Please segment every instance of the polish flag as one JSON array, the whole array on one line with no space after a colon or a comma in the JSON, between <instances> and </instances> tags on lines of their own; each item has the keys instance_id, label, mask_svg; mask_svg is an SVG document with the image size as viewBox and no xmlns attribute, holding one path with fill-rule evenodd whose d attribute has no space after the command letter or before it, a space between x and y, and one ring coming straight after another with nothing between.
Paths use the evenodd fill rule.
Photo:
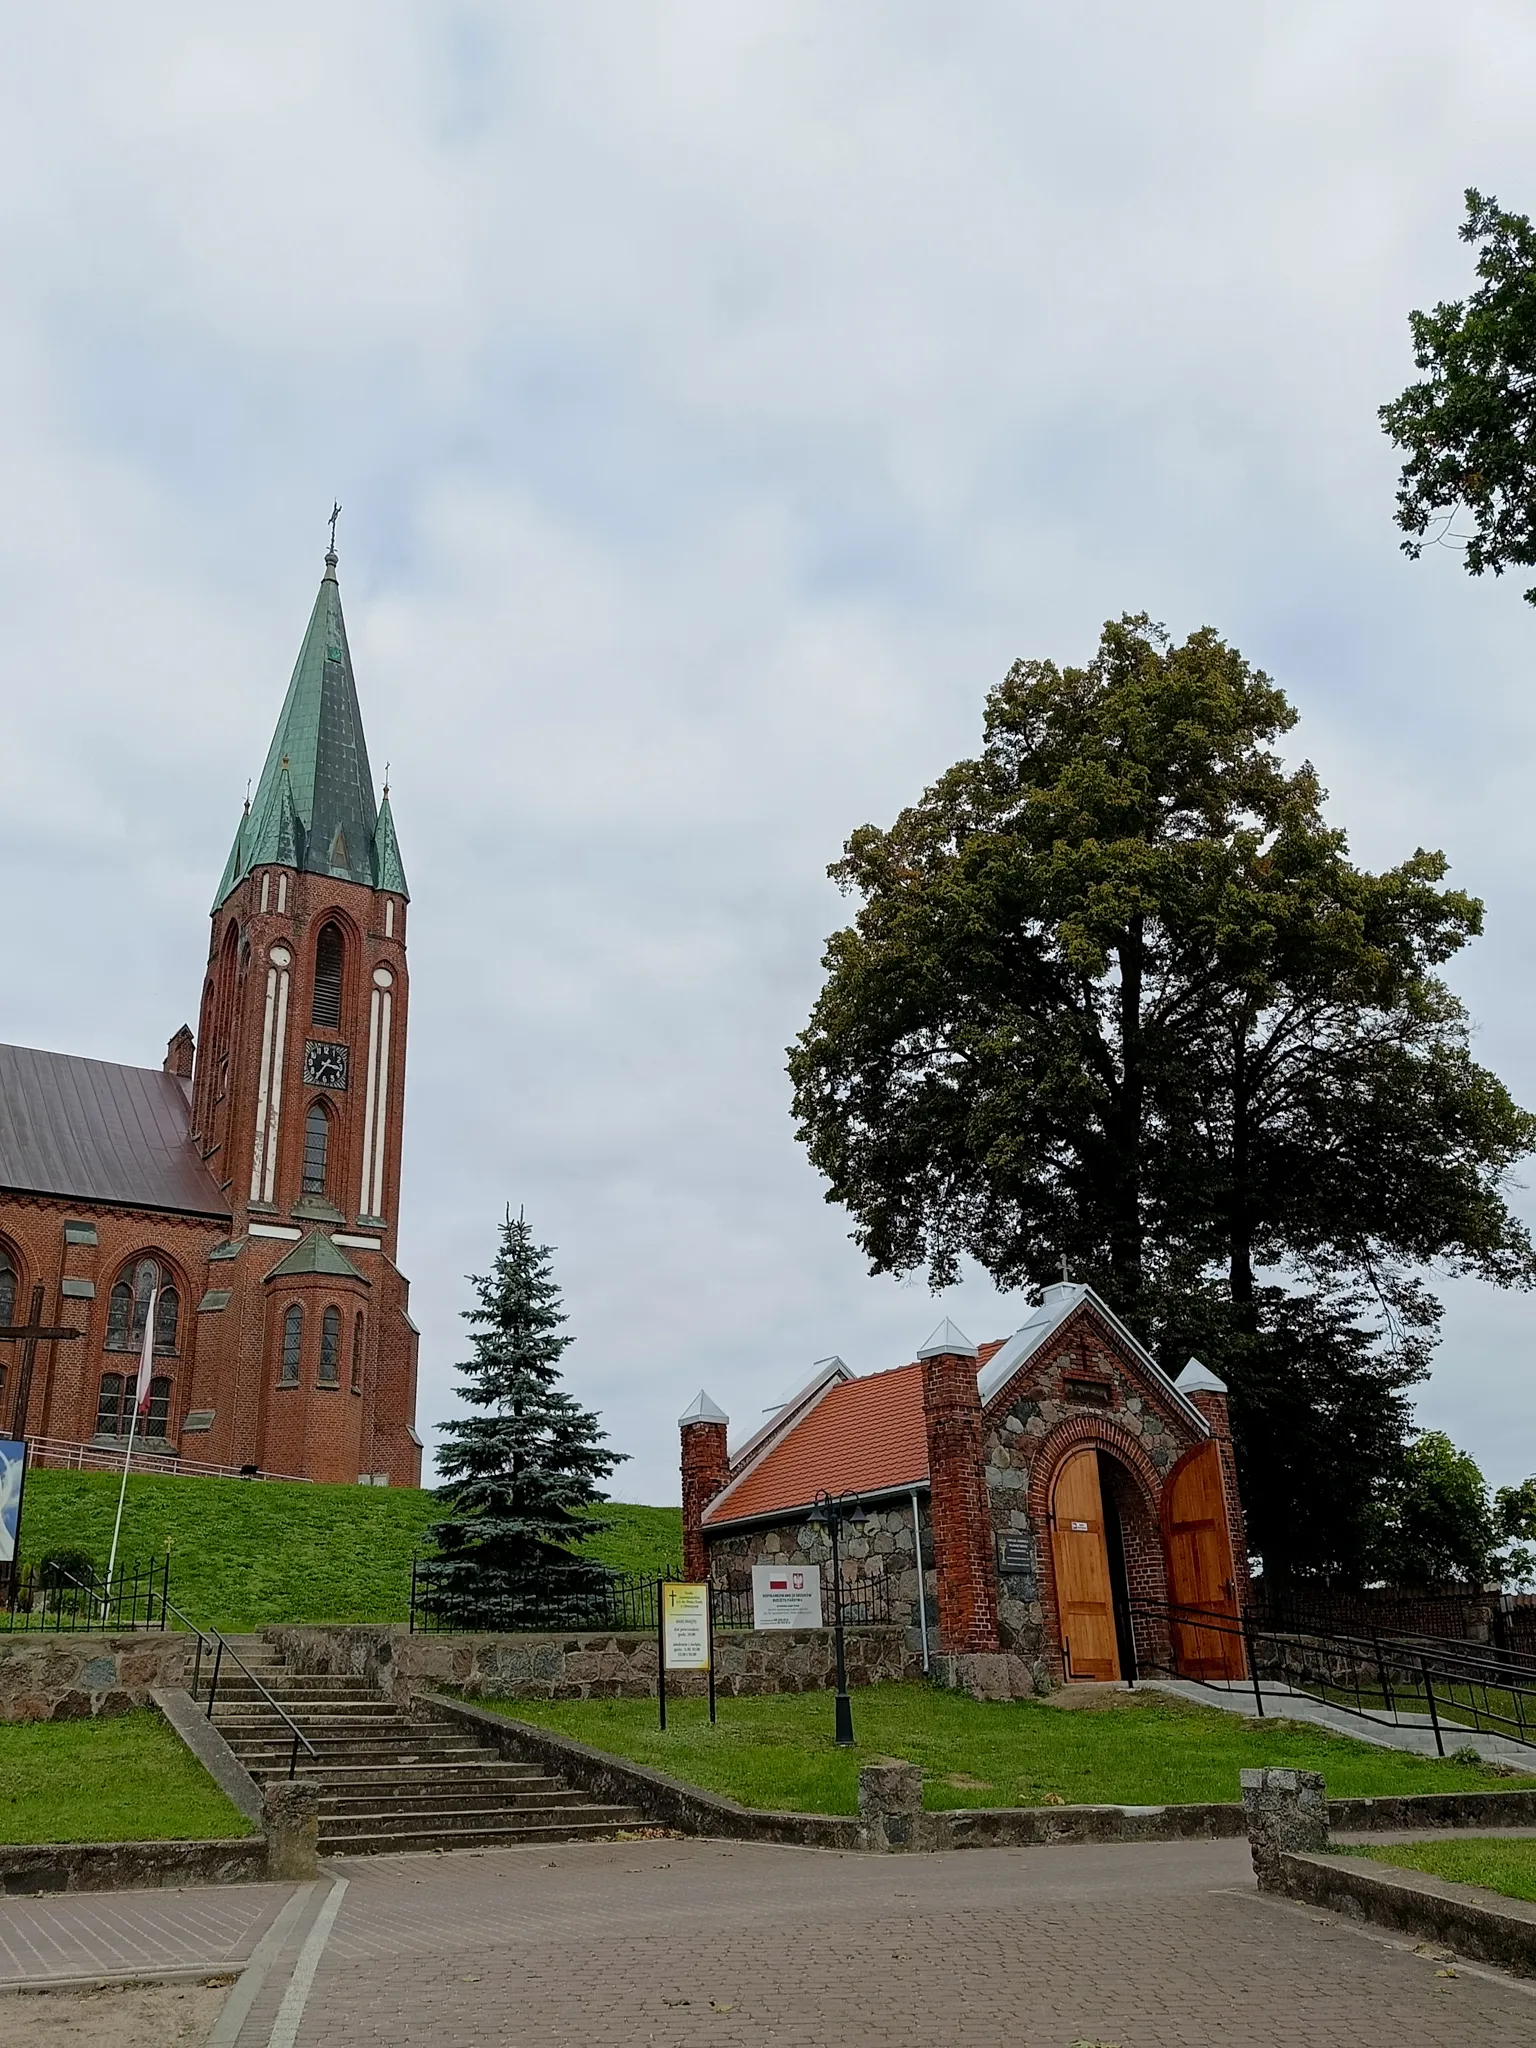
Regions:
<instances>
[{"instance_id":1,"label":"polish flag","mask_svg":"<svg viewBox=\"0 0 1536 2048\"><path fill-rule=\"evenodd\" d=\"M138 1388L136 1400L136 1412L139 1419L147 1416L150 1399L158 1289L153 1289L150 1296L145 1324L138 1375Z\"/></svg>"}]
</instances>

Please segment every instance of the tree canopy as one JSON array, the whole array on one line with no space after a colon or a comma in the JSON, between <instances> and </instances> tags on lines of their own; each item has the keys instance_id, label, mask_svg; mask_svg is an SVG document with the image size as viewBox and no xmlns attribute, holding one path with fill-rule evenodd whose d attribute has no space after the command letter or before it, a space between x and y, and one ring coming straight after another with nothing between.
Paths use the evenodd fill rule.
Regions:
<instances>
[{"instance_id":1,"label":"tree canopy","mask_svg":"<svg viewBox=\"0 0 1536 2048\"><path fill-rule=\"evenodd\" d=\"M1176 645L1144 615L1110 623L1086 668L1020 661L988 698L981 754L952 768L889 828L860 827L831 873L860 902L853 924L828 941L825 986L789 1058L799 1132L877 1272L926 1268L934 1285L950 1284L968 1254L1006 1287L1044 1283L1066 1258L1176 1370L1191 1349L1230 1381L1253 1536L1275 1568L1360 1569L1372 1493L1402 1454L1409 1424L1405 1388L1423 1373L1439 1309L1420 1274L1431 1263L1517 1285L1536 1276L1536 1253L1503 1197L1512 1166L1536 1141L1536 1124L1470 1053L1466 1013L1435 970L1481 930L1481 905L1446 885L1444 856L1421 850L1379 875L1353 865L1310 765L1287 769L1275 748L1296 717L1277 685L1207 628Z\"/></svg>"},{"instance_id":2,"label":"tree canopy","mask_svg":"<svg viewBox=\"0 0 1536 2048\"><path fill-rule=\"evenodd\" d=\"M522 1212L514 1220L508 1209L492 1271L472 1278L478 1303L463 1313L473 1332L473 1358L461 1368L460 1397L479 1413L441 1425L446 1442L437 1459L446 1482L438 1495L451 1512L427 1532L443 1561L434 1568L435 1587L459 1599L493 1601L505 1593L507 1579L535 1576L553 1596L602 1575L572 1547L610 1526L589 1512L605 1498L598 1485L625 1455L610 1449L597 1416L579 1405L560 1384L560 1362L571 1341L548 1246L538 1244Z\"/></svg>"},{"instance_id":3,"label":"tree canopy","mask_svg":"<svg viewBox=\"0 0 1536 2048\"><path fill-rule=\"evenodd\" d=\"M1390 440L1406 453L1397 498L1397 523L1408 536L1403 551L1416 559L1428 540L1446 539L1465 546L1465 567L1474 575L1536 565L1536 232L1527 216L1501 210L1495 200L1468 188L1460 239L1478 248L1476 268L1481 284L1468 298L1409 313L1415 366L1428 374L1379 411ZM1458 521L1470 523L1471 533L1455 532ZM1536 605L1535 584L1523 593Z\"/></svg>"}]
</instances>

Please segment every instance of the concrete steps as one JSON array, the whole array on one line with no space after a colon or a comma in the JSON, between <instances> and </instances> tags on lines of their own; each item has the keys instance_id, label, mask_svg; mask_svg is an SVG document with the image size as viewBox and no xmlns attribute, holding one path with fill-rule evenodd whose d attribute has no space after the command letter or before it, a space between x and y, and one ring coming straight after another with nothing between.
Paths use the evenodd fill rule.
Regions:
<instances>
[{"instance_id":1,"label":"concrete steps","mask_svg":"<svg viewBox=\"0 0 1536 2048\"><path fill-rule=\"evenodd\" d=\"M414 1720L393 1701L354 1678L292 1673L266 1643L231 1638L231 1643L265 1691L297 1725L314 1753L300 1747L296 1774L320 1788L320 1845L323 1853L377 1853L528 1844L609 1836L642 1820L634 1810L594 1801L536 1765L505 1761L494 1747L429 1720ZM226 1657L214 1704L213 1723L258 1783L287 1778L294 1746L291 1731L251 1678Z\"/></svg>"}]
</instances>

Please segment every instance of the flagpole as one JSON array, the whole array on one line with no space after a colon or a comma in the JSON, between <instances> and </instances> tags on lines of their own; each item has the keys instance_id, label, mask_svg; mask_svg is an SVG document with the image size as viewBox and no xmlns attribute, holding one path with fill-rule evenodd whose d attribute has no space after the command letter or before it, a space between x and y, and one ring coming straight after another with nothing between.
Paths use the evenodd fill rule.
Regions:
<instances>
[{"instance_id":1,"label":"flagpole","mask_svg":"<svg viewBox=\"0 0 1536 2048\"><path fill-rule=\"evenodd\" d=\"M107 1621L111 1594L111 1588L137 1421L141 1406L147 1404L150 1374L153 1362L155 1322L158 1288L153 1288L149 1298L139 1370L131 1412L129 1433L109 1557L102 1607L102 1620Z\"/></svg>"}]
</instances>

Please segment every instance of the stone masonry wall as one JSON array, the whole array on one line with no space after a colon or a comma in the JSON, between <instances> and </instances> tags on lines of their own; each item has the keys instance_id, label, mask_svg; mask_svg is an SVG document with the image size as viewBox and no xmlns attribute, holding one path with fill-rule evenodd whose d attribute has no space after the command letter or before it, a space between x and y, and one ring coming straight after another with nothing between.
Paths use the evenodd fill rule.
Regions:
<instances>
[{"instance_id":1,"label":"stone masonry wall","mask_svg":"<svg viewBox=\"0 0 1536 2048\"><path fill-rule=\"evenodd\" d=\"M656 1640L650 1632L555 1635L414 1635L402 1627L304 1625L266 1628L261 1633L297 1673L359 1677L396 1698L449 1685L473 1696L558 1699L652 1697L656 1688ZM717 1691L728 1697L831 1689L835 1678L831 1630L799 1631L718 1631L715 1644ZM869 1627L845 1631L849 1686L862 1686L920 1675L921 1665L900 1627ZM707 1688L703 1673L670 1673L669 1696L701 1695Z\"/></svg>"},{"instance_id":2,"label":"stone masonry wall","mask_svg":"<svg viewBox=\"0 0 1536 2048\"><path fill-rule=\"evenodd\" d=\"M0 1722L63 1720L120 1714L149 1704L151 1691L160 1688L185 1688L191 1675L194 1639L171 1631L109 1635L17 1632L0 1634Z\"/></svg>"}]
</instances>

